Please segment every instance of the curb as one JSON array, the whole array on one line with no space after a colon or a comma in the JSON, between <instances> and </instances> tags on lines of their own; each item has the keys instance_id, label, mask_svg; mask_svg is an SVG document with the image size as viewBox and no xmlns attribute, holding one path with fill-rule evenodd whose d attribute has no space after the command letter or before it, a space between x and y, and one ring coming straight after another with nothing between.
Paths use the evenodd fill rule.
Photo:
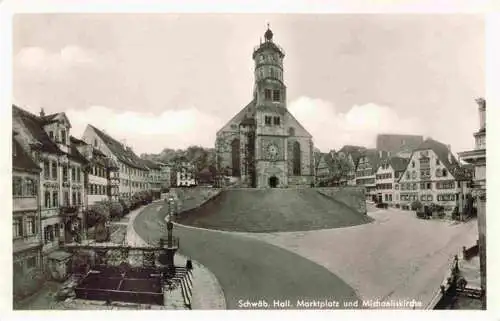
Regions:
<instances>
[{"instance_id":1,"label":"curb","mask_svg":"<svg viewBox=\"0 0 500 321\"><path fill-rule=\"evenodd\" d=\"M192 302L194 283L194 276L192 275L193 271L187 271L185 276L182 279L180 284L181 286L181 290L184 301L184 303L189 309L193 309L193 300ZM126 240L127 244L131 244L133 239L135 239L135 244L150 245L135 231L134 223L136 218L143 210L150 205L147 205L137 210L137 212L130 216L127 228ZM198 262L191 259L191 260L198 270L204 270L209 277L216 286L221 298L223 305L222 309L227 309L227 305L224 294L220 285L215 275L204 266ZM183 255L176 252L176 256L180 259L185 261L188 259ZM219 306L212 309L221 309ZM211 308L202 308L207 310ZM197 308L195 303L194 309ZM165 216L165 221L167 218Z\"/></svg>"}]
</instances>

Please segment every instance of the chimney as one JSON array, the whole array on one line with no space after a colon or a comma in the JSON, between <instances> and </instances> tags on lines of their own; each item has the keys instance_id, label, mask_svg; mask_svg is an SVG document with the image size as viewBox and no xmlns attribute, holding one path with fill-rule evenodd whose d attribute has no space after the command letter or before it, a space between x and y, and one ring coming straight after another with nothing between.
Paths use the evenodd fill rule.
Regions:
<instances>
[{"instance_id":1,"label":"chimney","mask_svg":"<svg viewBox=\"0 0 500 321\"><path fill-rule=\"evenodd\" d=\"M43 108L41 108L40 115L40 117L43 117L41 118L45 117L45 113Z\"/></svg>"}]
</instances>

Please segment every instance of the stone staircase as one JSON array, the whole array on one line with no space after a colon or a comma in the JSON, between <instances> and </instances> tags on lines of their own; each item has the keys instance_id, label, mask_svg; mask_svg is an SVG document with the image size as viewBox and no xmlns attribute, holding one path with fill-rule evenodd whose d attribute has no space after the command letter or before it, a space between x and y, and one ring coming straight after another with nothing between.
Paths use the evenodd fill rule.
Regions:
<instances>
[{"instance_id":1,"label":"stone staircase","mask_svg":"<svg viewBox=\"0 0 500 321\"><path fill-rule=\"evenodd\" d=\"M166 285L166 289L167 289L169 293L168 298L173 302L167 302L167 305L172 306L170 305L178 306L181 300L185 308L191 309L192 307L193 284L193 280L192 271L187 269L184 267L176 267L175 271L175 275L169 280L169 284Z\"/></svg>"}]
</instances>

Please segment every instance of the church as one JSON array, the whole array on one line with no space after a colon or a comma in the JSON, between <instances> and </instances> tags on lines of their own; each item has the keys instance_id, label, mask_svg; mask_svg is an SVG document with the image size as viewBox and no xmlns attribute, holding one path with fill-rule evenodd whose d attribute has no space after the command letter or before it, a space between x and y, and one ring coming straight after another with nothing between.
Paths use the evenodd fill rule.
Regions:
<instances>
[{"instance_id":1,"label":"church","mask_svg":"<svg viewBox=\"0 0 500 321\"><path fill-rule=\"evenodd\" d=\"M253 100L223 126L217 133L215 145L217 165L219 172L236 180L241 187L254 187L258 188L275 187L282 188L304 186L310 186L314 181L313 137L294 117L287 109L287 96L284 78L283 62L285 55L283 49L273 41L273 33L268 27L264 35L264 42L254 49L252 57L254 61L254 79Z\"/></svg>"}]
</instances>

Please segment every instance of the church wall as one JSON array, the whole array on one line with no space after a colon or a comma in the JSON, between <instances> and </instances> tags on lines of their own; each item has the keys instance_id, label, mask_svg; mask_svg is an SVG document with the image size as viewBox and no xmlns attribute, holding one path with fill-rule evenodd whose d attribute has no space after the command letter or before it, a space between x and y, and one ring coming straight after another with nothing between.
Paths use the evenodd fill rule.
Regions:
<instances>
[{"instance_id":1,"label":"church wall","mask_svg":"<svg viewBox=\"0 0 500 321\"><path fill-rule=\"evenodd\" d=\"M311 139L307 137L299 137L296 136L288 138L287 147L287 151L288 177L288 185L310 185L314 180L313 161L311 147ZM297 140L300 144L301 158L301 176L293 176L293 145Z\"/></svg>"},{"instance_id":2,"label":"church wall","mask_svg":"<svg viewBox=\"0 0 500 321\"><path fill-rule=\"evenodd\" d=\"M222 170L227 167L232 169L232 157L231 142L236 138L240 137L239 131L225 131L227 132L222 132L217 136L216 145L216 152L218 165L220 170Z\"/></svg>"},{"instance_id":3,"label":"church wall","mask_svg":"<svg viewBox=\"0 0 500 321\"><path fill-rule=\"evenodd\" d=\"M269 187L269 180L272 176L276 176L279 180L277 188L284 188L288 186L288 178L286 170L286 165L285 161L278 161L274 162L268 161L259 161L256 166L257 172L257 187Z\"/></svg>"}]
</instances>

